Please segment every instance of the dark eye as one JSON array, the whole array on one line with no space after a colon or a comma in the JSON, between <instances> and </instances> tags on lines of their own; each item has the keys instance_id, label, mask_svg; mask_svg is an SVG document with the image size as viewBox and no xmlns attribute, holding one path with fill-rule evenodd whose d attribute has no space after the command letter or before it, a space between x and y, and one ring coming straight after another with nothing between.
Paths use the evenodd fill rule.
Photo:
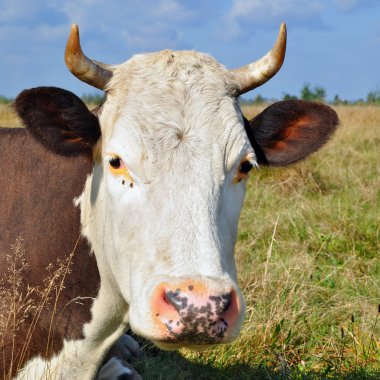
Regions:
<instances>
[{"instance_id":1,"label":"dark eye","mask_svg":"<svg viewBox=\"0 0 380 380\"><path fill-rule=\"evenodd\" d=\"M121 165L121 161L119 157L115 156L111 158L109 162L112 168L117 169L119 169Z\"/></svg>"},{"instance_id":2,"label":"dark eye","mask_svg":"<svg viewBox=\"0 0 380 380\"><path fill-rule=\"evenodd\" d=\"M240 163L237 169L234 179L234 184L238 183L247 178L249 173L256 164L255 162L255 158L253 154L249 154L244 157L244 158Z\"/></svg>"},{"instance_id":3,"label":"dark eye","mask_svg":"<svg viewBox=\"0 0 380 380\"><path fill-rule=\"evenodd\" d=\"M251 170L253 167L253 163L251 161L245 160L247 161L243 161L240 165L239 170L242 174L248 174Z\"/></svg>"}]
</instances>

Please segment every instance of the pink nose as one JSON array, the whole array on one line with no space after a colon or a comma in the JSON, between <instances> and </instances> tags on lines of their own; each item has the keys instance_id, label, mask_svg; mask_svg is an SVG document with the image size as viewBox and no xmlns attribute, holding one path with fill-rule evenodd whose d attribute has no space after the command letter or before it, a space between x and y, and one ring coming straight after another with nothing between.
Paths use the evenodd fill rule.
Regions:
<instances>
[{"instance_id":1,"label":"pink nose","mask_svg":"<svg viewBox=\"0 0 380 380\"><path fill-rule=\"evenodd\" d=\"M220 342L226 339L238 319L240 314L238 298L234 289L228 291L214 292L210 293L204 285L197 282L186 281L177 286L170 286L166 284L159 284L154 293L152 301L152 309L153 315L160 328L163 336L163 340L170 341L190 342L200 344L207 344Z\"/></svg>"}]
</instances>

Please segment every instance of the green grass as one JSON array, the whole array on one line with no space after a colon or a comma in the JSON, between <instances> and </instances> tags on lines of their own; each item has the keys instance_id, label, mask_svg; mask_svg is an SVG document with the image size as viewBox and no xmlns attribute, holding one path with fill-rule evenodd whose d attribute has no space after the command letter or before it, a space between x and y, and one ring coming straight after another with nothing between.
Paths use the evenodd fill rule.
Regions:
<instances>
[{"instance_id":1,"label":"green grass","mask_svg":"<svg viewBox=\"0 0 380 380\"><path fill-rule=\"evenodd\" d=\"M239 281L247 303L246 320L241 334L235 343L198 353L194 352L169 353L153 350L134 364L145 379L380 379L380 254L380 168L379 162L380 142L380 107L337 107L342 122L339 131L321 151L302 163L283 169L262 168L252 173L248 183L248 192L241 218L236 254L239 271ZM244 113L251 114L258 110L247 109Z\"/></svg>"}]
</instances>

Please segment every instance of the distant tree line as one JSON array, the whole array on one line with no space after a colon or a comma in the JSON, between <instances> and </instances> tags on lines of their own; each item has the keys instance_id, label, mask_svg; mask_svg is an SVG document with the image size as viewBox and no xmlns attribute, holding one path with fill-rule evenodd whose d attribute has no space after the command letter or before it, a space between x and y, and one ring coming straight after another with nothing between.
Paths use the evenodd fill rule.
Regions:
<instances>
[{"instance_id":1,"label":"distant tree line","mask_svg":"<svg viewBox=\"0 0 380 380\"><path fill-rule=\"evenodd\" d=\"M350 100L340 98L340 96L336 94L332 101L326 101L326 91L324 87L320 86L316 86L312 87L310 84L306 83L301 89L299 96L292 94L284 93L281 100L295 100L299 99L303 100L312 101L326 102L330 103L334 105L362 105L369 104L380 105L380 88L369 92L366 99L360 99L353 101L348 101ZM269 99L265 98L258 93L252 100L241 99L241 104L259 104L271 102L278 99Z\"/></svg>"},{"instance_id":2,"label":"distant tree line","mask_svg":"<svg viewBox=\"0 0 380 380\"><path fill-rule=\"evenodd\" d=\"M81 98L83 102L89 105L99 105L103 103L105 99L105 95L100 93L93 93L89 94L82 94ZM13 98L10 98L0 95L0 104L8 105L12 103L14 100Z\"/></svg>"},{"instance_id":3,"label":"distant tree line","mask_svg":"<svg viewBox=\"0 0 380 380\"><path fill-rule=\"evenodd\" d=\"M0 104L4 104L7 105L13 102L13 99L5 97L5 96L0 95Z\"/></svg>"},{"instance_id":4,"label":"distant tree line","mask_svg":"<svg viewBox=\"0 0 380 380\"><path fill-rule=\"evenodd\" d=\"M380 105L380 89L378 88L369 92L367 95L366 99L360 99L352 101L340 98L340 97L337 93L331 101L326 101L326 91L324 87L320 86L316 86L312 87L308 82L301 89L299 96L287 93L283 93L282 100L287 100L298 99L312 101L327 102L334 105L363 105L367 104ZM105 99L105 95L98 93L90 93L88 94L84 94L80 97L87 105L98 105L103 103ZM265 98L258 93L253 99L240 99L240 104L257 104L268 103L278 100L276 99L269 99ZM0 104L8 105L12 103L14 99L0 95Z\"/></svg>"},{"instance_id":5,"label":"distant tree line","mask_svg":"<svg viewBox=\"0 0 380 380\"><path fill-rule=\"evenodd\" d=\"M105 95L103 94L98 93L94 93L92 94L83 94L81 98L84 103L91 105L98 105L102 104L105 100Z\"/></svg>"},{"instance_id":6,"label":"distant tree line","mask_svg":"<svg viewBox=\"0 0 380 380\"><path fill-rule=\"evenodd\" d=\"M368 93L367 98L367 103L375 104L380 105L380 91L378 88L377 90L371 91Z\"/></svg>"},{"instance_id":7,"label":"distant tree line","mask_svg":"<svg viewBox=\"0 0 380 380\"><path fill-rule=\"evenodd\" d=\"M319 86L314 86L314 88L311 88L310 84L305 84L302 88L301 90L299 99L310 101L317 101L324 102L326 99L326 91L323 87ZM283 98L283 100L287 100L298 99L297 95L293 95L286 93L284 93Z\"/></svg>"}]
</instances>

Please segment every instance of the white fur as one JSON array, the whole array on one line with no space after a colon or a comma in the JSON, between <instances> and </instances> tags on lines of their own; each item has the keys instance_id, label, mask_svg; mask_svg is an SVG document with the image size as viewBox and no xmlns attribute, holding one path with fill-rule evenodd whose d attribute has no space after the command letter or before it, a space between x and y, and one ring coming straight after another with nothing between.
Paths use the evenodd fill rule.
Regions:
<instances>
[{"instance_id":1,"label":"white fur","mask_svg":"<svg viewBox=\"0 0 380 380\"><path fill-rule=\"evenodd\" d=\"M239 332L244 313L244 302L236 282L236 270L233 254L237 231L238 220L245 193L245 182L233 183L241 159L253 151L244 129L241 113L233 93L236 84L228 71L211 58L200 53L163 51L159 53L140 55L117 67L107 89L107 100L99 117L102 130L101 161L97 162L81 196L75 202L80 203L83 232L90 242L95 253L101 277L101 287L92 309L93 319L84 328L85 338L81 341L66 343L62 352L49 363L54 379L88 379L93 378L108 349L130 324L133 330L154 341L161 338L154 327L150 310L150 299L154 288L162 281L173 282L189 278L203 282L211 292L230 291L231 287L235 288L242 308L240 318L227 340L233 340ZM112 173L109 167L109 158L115 153L123 159L133 180L133 188L122 182L123 178ZM43 378L45 363L40 359L33 359L18 377L28 379L28 371Z\"/></svg>"}]
</instances>

